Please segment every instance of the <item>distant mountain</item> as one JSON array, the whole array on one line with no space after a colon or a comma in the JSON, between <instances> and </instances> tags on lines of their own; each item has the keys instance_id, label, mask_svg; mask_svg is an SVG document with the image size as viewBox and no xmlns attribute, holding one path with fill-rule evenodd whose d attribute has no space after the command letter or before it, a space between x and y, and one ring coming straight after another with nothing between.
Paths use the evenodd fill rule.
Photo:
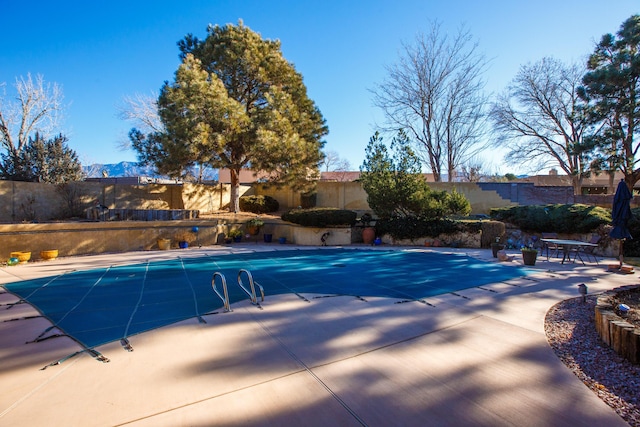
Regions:
<instances>
[{"instance_id":1,"label":"distant mountain","mask_svg":"<svg viewBox=\"0 0 640 427\"><path fill-rule=\"evenodd\" d=\"M83 166L83 170L88 178L98 178L106 176L109 177L124 177L147 176L156 176L152 167L145 167L139 166L134 162L128 162L124 161L116 164L94 164L87 166Z\"/></svg>"},{"instance_id":2,"label":"distant mountain","mask_svg":"<svg viewBox=\"0 0 640 427\"><path fill-rule=\"evenodd\" d=\"M82 167L87 178L117 177L142 177L163 178L167 178L169 177L156 174L153 167L147 166L140 166L135 162L128 162L124 161L116 164L94 164ZM204 172L203 180L218 180L218 170L207 168ZM195 171L193 175L198 175Z\"/></svg>"}]
</instances>

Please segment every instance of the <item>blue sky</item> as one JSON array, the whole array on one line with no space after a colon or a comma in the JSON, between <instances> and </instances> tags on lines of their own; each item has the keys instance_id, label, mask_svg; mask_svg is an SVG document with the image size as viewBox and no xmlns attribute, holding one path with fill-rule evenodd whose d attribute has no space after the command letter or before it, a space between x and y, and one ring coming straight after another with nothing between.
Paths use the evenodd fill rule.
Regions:
<instances>
[{"instance_id":1,"label":"blue sky","mask_svg":"<svg viewBox=\"0 0 640 427\"><path fill-rule=\"evenodd\" d=\"M1 0L0 31L0 82L6 82L7 96L12 96L15 77L41 74L47 82L55 82L62 86L67 106L61 131L69 137L69 146L77 152L83 164L135 161L135 152L119 150L118 141L124 140L132 124L117 118L117 107L126 95L157 93L165 80L171 80L179 64L177 44L188 32L203 38L208 24L238 23L238 18L264 38L281 40L284 57L302 74L310 96L317 104L329 126L326 148L349 160L355 171L362 164L366 144L381 116L372 104L369 90L385 78L385 66L396 62L402 42L412 42L417 32L429 30L430 21L437 20L452 33L463 23L478 41L480 50L491 60L487 76L487 91L501 92L522 65L550 56L566 61L579 60L593 51L594 44L607 32L615 33L625 19L640 12L638 0L615 0L607 4L590 0L540 0L533 2L506 0L465 0L269 1L119 1L31 1ZM484 154L486 164L503 172L526 172L503 166L500 153L493 151Z\"/></svg>"}]
</instances>

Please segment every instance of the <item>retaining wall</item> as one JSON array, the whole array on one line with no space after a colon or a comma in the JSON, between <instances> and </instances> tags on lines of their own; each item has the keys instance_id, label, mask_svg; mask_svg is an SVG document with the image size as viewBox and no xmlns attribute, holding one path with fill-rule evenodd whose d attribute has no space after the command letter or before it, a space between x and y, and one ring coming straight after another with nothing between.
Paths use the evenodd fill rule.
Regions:
<instances>
[{"instance_id":1,"label":"retaining wall","mask_svg":"<svg viewBox=\"0 0 640 427\"><path fill-rule=\"evenodd\" d=\"M636 327L617 314L609 299L614 293L640 289L640 285L634 285L614 289L598 297L595 309L595 327L603 342L610 346L614 351L626 359L635 364L640 364L640 328Z\"/></svg>"}]
</instances>

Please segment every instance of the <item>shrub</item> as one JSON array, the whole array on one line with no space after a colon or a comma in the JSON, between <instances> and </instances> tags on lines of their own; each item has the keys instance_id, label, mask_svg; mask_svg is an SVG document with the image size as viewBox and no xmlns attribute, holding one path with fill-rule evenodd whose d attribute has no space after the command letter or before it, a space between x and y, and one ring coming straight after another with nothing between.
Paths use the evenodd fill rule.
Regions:
<instances>
[{"instance_id":1,"label":"shrub","mask_svg":"<svg viewBox=\"0 0 640 427\"><path fill-rule=\"evenodd\" d=\"M578 204L555 204L551 205L516 206L491 209L490 214L492 219L509 223L525 231L536 232L579 233L588 233L603 225L611 222L611 215L610 210L601 207Z\"/></svg>"},{"instance_id":2,"label":"shrub","mask_svg":"<svg viewBox=\"0 0 640 427\"><path fill-rule=\"evenodd\" d=\"M294 209L284 213L281 217L283 220L305 226L314 227L341 226L353 226L356 221L357 214L355 211L330 208L314 208L312 209Z\"/></svg>"},{"instance_id":3,"label":"shrub","mask_svg":"<svg viewBox=\"0 0 640 427\"><path fill-rule=\"evenodd\" d=\"M424 237L436 237L442 234L449 234L460 231L477 231L479 227L478 223L466 223L456 222L446 219L436 219L436 220L413 216L397 217L389 219L379 219L376 223L376 233L379 235L389 234L395 239L414 239Z\"/></svg>"},{"instance_id":4,"label":"shrub","mask_svg":"<svg viewBox=\"0 0 640 427\"><path fill-rule=\"evenodd\" d=\"M233 228L228 231L228 237L230 238L234 238L242 236L243 234L242 230L235 228Z\"/></svg>"},{"instance_id":5,"label":"shrub","mask_svg":"<svg viewBox=\"0 0 640 427\"><path fill-rule=\"evenodd\" d=\"M482 221L480 226L482 231L481 240L481 248L489 248L492 244L505 235L506 230L505 223L498 221Z\"/></svg>"},{"instance_id":6,"label":"shrub","mask_svg":"<svg viewBox=\"0 0 640 427\"><path fill-rule=\"evenodd\" d=\"M419 158L412 148L407 134L401 130L396 137L392 139L390 152L382 141L382 137L377 133L372 136L366 148L366 158L360 169L361 173L360 180L362 187L367 194L367 201L370 207L378 217L384 218L406 217L436 219L443 218L447 215L456 214L467 215L471 210L470 202L463 195L454 190L451 194L444 191L434 191L427 184L422 173L421 163Z\"/></svg>"},{"instance_id":7,"label":"shrub","mask_svg":"<svg viewBox=\"0 0 640 427\"><path fill-rule=\"evenodd\" d=\"M468 215L471 211L471 205L468 199L464 195L460 193L453 187L452 193L448 193L447 197L448 213L455 215Z\"/></svg>"},{"instance_id":8,"label":"shrub","mask_svg":"<svg viewBox=\"0 0 640 427\"><path fill-rule=\"evenodd\" d=\"M275 212L279 210L279 202L271 196L263 195L253 195L251 196L244 196L240 197L239 202L239 206L241 211L256 213L266 213Z\"/></svg>"},{"instance_id":9,"label":"shrub","mask_svg":"<svg viewBox=\"0 0 640 427\"><path fill-rule=\"evenodd\" d=\"M248 227L255 227L259 228L263 226L264 226L264 221L259 218L255 217L257 218L253 218L247 221L245 224Z\"/></svg>"}]
</instances>

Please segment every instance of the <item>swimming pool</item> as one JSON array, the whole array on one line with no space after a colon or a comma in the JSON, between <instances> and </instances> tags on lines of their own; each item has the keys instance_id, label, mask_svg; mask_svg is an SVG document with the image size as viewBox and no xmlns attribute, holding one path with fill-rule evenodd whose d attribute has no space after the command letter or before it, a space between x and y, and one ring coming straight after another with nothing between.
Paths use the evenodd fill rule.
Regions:
<instances>
[{"instance_id":1,"label":"swimming pool","mask_svg":"<svg viewBox=\"0 0 640 427\"><path fill-rule=\"evenodd\" d=\"M230 303L235 303L248 298L236 284L237 272L242 268L250 271L255 281L264 287L266 295L293 293L305 298L333 295L350 295L362 297L386 297L401 300L415 300L524 276L528 269L481 261L460 253L442 253L419 250L323 249L270 251L224 254L214 253L194 258L181 258L66 273L62 275L6 284L6 289L32 305L57 328L88 349L113 341L124 340L133 335L194 317L199 318L222 308L223 304L212 290L211 281L214 272L221 272L227 279ZM42 334L50 333L51 327Z\"/></svg>"}]
</instances>

